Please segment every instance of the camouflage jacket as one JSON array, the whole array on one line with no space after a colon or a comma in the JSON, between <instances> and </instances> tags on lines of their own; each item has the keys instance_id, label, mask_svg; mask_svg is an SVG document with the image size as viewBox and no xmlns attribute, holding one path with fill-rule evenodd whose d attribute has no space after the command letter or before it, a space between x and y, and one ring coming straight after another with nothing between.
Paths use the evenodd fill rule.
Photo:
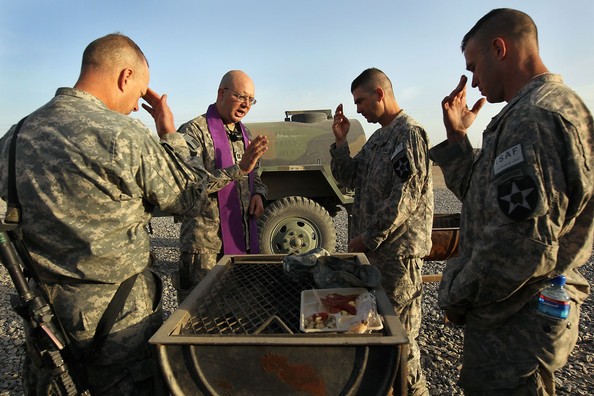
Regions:
<instances>
[{"instance_id":1,"label":"camouflage jacket","mask_svg":"<svg viewBox=\"0 0 594 396\"><path fill-rule=\"evenodd\" d=\"M131 117L109 110L100 100L88 93L73 88L60 88L52 100L28 116L19 133L16 148L17 191L22 209L21 227L27 244L50 299L67 331L82 341L91 339L100 318L120 283L133 275L143 273L137 280L98 359L102 364L143 359L147 339L162 319L159 308L160 290L159 282L147 270L149 263L149 239L147 227L154 205L172 214L198 214L206 198L208 174L197 165L191 167L182 160L189 152L182 135L175 133L165 135L161 144L146 127ZM8 152L15 126L0 141L0 195L7 200Z\"/></svg>"},{"instance_id":2,"label":"camouflage jacket","mask_svg":"<svg viewBox=\"0 0 594 396\"><path fill-rule=\"evenodd\" d=\"M49 282L65 279L117 283L145 269L149 261L149 239L146 228L152 207L157 205L168 212L182 214L199 212L206 196L206 172L197 168L191 168L174 153L174 148L180 150L181 156L188 151L183 137L177 133L165 135L167 142L165 149L152 135L150 131L137 120L110 110L94 96L76 89L61 88L50 102L30 115L19 132L16 156L17 189L22 209L22 230L33 256L40 266L42 280ZM0 141L0 189L3 199L7 197L8 151L14 127Z\"/></svg>"},{"instance_id":3,"label":"camouflage jacket","mask_svg":"<svg viewBox=\"0 0 594 396\"><path fill-rule=\"evenodd\" d=\"M534 79L522 89L516 95L489 124L483 134L483 146L478 157L473 158L473 150L468 139L448 146L447 140L431 150L431 156L442 168L447 185L462 201L460 249L459 256L449 260L444 271L439 296L439 306L465 315L467 323L487 328L499 325L520 310L554 275L565 274L567 278L567 291L576 302L581 303L589 292L589 285L577 269L587 261L592 248L594 224L594 202L592 198L594 177L592 149L594 141L592 117L584 104L562 81L559 75L547 74Z\"/></svg>"},{"instance_id":4,"label":"camouflage jacket","mask_svg":"<svg viewBox=\"0 0 594 396\"><path fill-rule=\"evenodd\" d=\"M216 169L215 160L214 143L208 128L205 114L183 124L178 128L179 132L190 137L189 143L192 159L201 163L208 173L214 178L229 177L237 182L243 215L243 225L246 242L246 246L249 246L249 204L252 196L259 193L265 201L267 193L267 188L262 182L259 175L259 164L255 167L254 178L254 191L250 191L248 177L241 175L238 164L244 152L245 148L242 140L230 143L237 164L223 169ZM218 185L214 187L209 187L207 200L201 213L194 217L183 217L180 233L180 248L181 252L198 253L219 253L222 249L218 201L216 192L225 185Z\"/></svg>"},{"instance_id":5,"label":"camouflage jacket","mask_svg":"<svg viewBox=\"0 0 594 396\"><path fill-rule=\"evenodd\" d=\"M338 148L333 144L330 150L332 158L331 167L334 177L344 186L356 189L352 212L351 238L360 234L367 248L373 251L380 250L392 255L407 257L423 257L430 253L433 210L433 199L432 176L428 154L429 139L423 128L407 114L401 113L387 126L376 130L356 156L351 159L348 144Z\"/></svg>"}]
</instances>

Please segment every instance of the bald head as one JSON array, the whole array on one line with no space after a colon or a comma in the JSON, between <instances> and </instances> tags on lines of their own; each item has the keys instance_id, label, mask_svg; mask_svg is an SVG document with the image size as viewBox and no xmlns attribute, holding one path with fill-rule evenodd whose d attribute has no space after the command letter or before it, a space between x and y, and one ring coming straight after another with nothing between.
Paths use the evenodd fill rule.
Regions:
<instances>
[{"instance_id":1,"label":"bald head","mask_svg":"<svg viewBox=\"0 0 594 396\"><path fill-rule=\"evenodd\" d=\"M225 74L222 78L220 83L219 88L225 88L234 87L239 85L243 85L247 84L253 86L254 85L252 79L244 72L240 70L231 70Z\"/></svg>"},{"instance_id":2,"label":"bald head","mask_svg":"<svg viewBox=\"0 0 594 396\"><path fill-rule=\"evenodd\" d=\"M505 38L510 41L516 42L524 47L528 46L533 47L534 50L538 51L538 37L537 28L531 17L520 11L507 8L500 8L491 11L480 19L468 33L463 37L461 48L463 53L470 38L482 43L487 43L497 37Z\"/></svg>"},{"instance_id":3,"label":"bald head","mask_svg":"<svg viewBox=\"0 0 594 396\"><path fill-rule=\"evenodd\" d=\"M218 111L222 119L227 125L231 125L240 121L247 115L252 106L255 93L255 85L251 78L244 72L240 70L231 70L224 75L221 80L218 91L216 105Z\"/></svg>"}]
</instances>

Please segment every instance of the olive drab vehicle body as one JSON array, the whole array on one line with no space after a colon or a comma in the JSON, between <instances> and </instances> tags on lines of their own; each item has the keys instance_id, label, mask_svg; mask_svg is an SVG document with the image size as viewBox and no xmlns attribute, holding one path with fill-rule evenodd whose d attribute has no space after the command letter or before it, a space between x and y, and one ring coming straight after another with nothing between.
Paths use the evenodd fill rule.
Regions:
<instances>
[{"instance_id":1,"label":"olive drab vehicle body","mask_svg":"<svg viewBox=\"0 0 594 396\"><path fill-rule=\"evenodd\" d=\"M264 135L268 137L269 149L260 159L261 179L268 189L268 194L264 212L258 219L261 254L301 254L316 248L323 248L332 254L336 249L336 230L332 218L342 210L346 210L349 220L355 192L342 186L332 177L330 146L335 141L332 129L333 114L331 110L302 110L298 111L285 111L285 121L271 122L246 123L253 136ZM444 260L457 254L459 235L460 214L434 214L432 236L433 248L426 260ZM348 139L351 156L355 156L367 141L361 122L351 118ZM152 216L170 216L157 208Z\"/></svg>"},{"instance_id":2,"label":"olive drab vehicle body","mask_svg":"<svg viewBox=\"0 0 594 396\"><path fill-rule=\"evenodd\" d=\"M339 185L332 175L330 167L331 158L329 149L335 138L331 129L333 117L331 110L285 111L285 120L277 122L245 123L253 135L266 135L269 141L269 148L260 161L261 179L268 188L268 193L265 211L259 220L259 227L262 253L299 254L321 246L332 253L336 249L336 232L332 219L342 208L349 211L353 201L353 192ZM357 120L352 120L348 138L350 149L353 156L360 151L366 140L363 128Z\"/></svg>"}]
</instances>

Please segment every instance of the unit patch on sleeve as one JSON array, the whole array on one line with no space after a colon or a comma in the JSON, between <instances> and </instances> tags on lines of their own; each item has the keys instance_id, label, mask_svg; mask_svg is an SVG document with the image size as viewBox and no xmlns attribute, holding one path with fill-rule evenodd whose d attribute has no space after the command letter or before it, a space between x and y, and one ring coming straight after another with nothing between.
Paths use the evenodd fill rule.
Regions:
<instances>
[{"instance_id":1,"label":"unit patch on sleeve","mask_svg":"<svg viewBox=\"0 0 594 396\"><path fill-rule=\"evenodd\" d=\"M405 181L410 177L411 173L411 167L410 162L407 156L403 152L403 154L397 157L393 162L393 167L396 174L401 180Z\"/></svg>"},{"instance_id":2,"label":"unit patch on sleeve","mask_svg":"<svg viewBox=\"0 0 594 396\"><path fill-rule=\"evenodd\" d=\"M394 170L396 174L402 181L406 181L410 177L411 173L411 165L409 160L406 155L406 151L402 141L394 150L390 158L392 162Z\"/></svg>"},{"instance_id":3,"label":"unit patch on sleeve","mask_svg":"<svg viewBox=\"0 0 594 396\"><path fill-rule=\"evenodd\" d=\"M536 208L538 204L538 195L535 183L531 177L527 176L515 178L506 181L498 186L497 194L499 207L507 217L515 221L521 221L529 218Z\"/></svg>"}]
</instances>

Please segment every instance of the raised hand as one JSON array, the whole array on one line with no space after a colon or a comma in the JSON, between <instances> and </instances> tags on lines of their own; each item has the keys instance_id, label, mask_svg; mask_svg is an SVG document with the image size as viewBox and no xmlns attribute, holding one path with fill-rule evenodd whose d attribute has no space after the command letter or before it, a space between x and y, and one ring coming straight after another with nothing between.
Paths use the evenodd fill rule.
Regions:
<instances>
[{"instance_id":1,"label":"raised hand","mask_svg":"<svg viewBox=\"0 0 594 396\"><path fill-rule=\"evenodd\" d=\"M339 104L336 109L332 126L332 130L334 134L337 148L338 147L346 143L346 137L350 128L350 122L343 112L343 105Z\"/></svg>"},{"instance_id":2,"label":"raised hand","mask_svg":"<svg viewBox=\"0 0 594 396\"><path fill-rule=\"evenodd\" d=\"M239 164L241 170L244 174L248 174L253 170L257 163L259 159L268 149L268 140L266 136L259 135L251 141L245 151Z\"/></svg>"},{"instance_id":3,"label":"raised hand","mask_svg":"<svg viewBox=\"0 0 594 396\"><path fill-rule=\"evenodd\" d=\"M157 94L153 89L149 88L143 98L147 103L143 103L142 107L154 118L157 132L160 137L168 133L175 132L174 119L173 114L167 103L167 95L165 94L161 96Z\"/></svg>"},{"instance_id":4,"label":"raised hand","mask_svg":"<svg viewBox=\"0 0 594 396\"><path fill-rule=\"evenodd\" d=\"M462 75L459 83L456 88L452 91L450 95L445 97L442 102L442 107L443 117L449 143L461 140L466 136L466 131L474 121L480 110L487 100L483 97L477 101L471 109L468 108L466 100L466 89L467 77Z\"/></svg>"}]
</instances>

